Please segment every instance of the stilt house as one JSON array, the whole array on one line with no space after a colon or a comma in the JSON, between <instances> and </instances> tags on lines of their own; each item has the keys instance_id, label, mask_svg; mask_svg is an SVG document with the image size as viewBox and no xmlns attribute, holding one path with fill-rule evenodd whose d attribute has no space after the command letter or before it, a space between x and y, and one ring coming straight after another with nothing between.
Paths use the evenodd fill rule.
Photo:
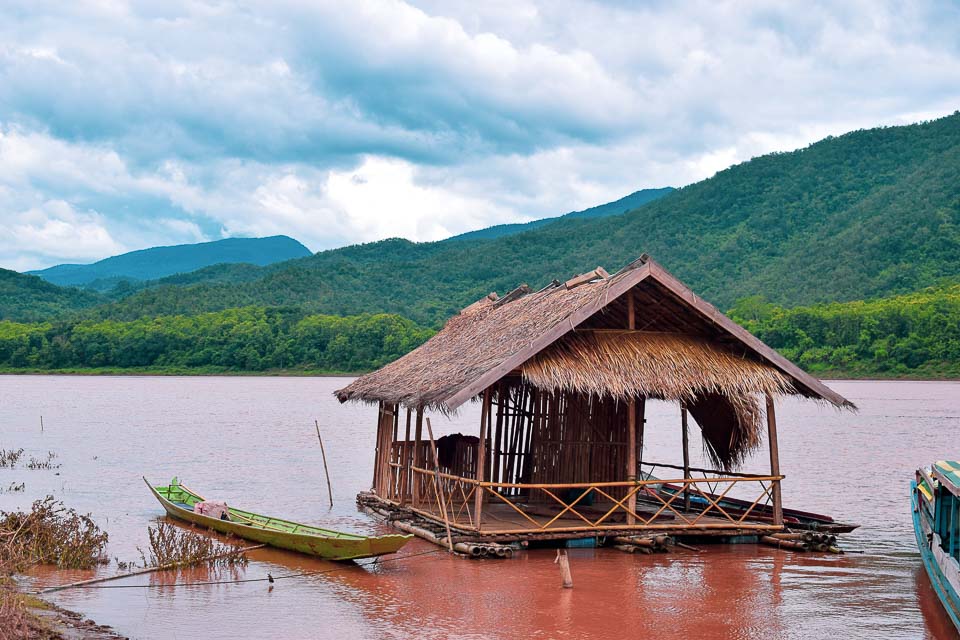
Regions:
<instances>
[{"instance_id":1,"label":"stilt house","mask_svg":"<svg viewBox=\"0 0 960 640\"><path fill-rule=\"evenodd\" d=\"M373 487L367 498L435 524L447 521L459 536L504 541L569 538L650 532L737 535L777 530L783 527L775 409L776 398L792 394L842 407L854 406L719 312L645 255L611 276L601 268L534 292L523 286L500 298L493 293L465 308L420 348L335 392L341 402L361 401L379 404ZM643 461L645 403L649 398L680 403L683 461ZM451 413L472 399L482 406L476 434L441 439L435 459L423 417L429 412ZM713 469L690 468L687 445L689 417L698 426ZM763 476L735 471L746 455L762 446L765 431L771 469ZM749 497L733 508L719 499L733 491Z\"/></svg>"}]
</instances>

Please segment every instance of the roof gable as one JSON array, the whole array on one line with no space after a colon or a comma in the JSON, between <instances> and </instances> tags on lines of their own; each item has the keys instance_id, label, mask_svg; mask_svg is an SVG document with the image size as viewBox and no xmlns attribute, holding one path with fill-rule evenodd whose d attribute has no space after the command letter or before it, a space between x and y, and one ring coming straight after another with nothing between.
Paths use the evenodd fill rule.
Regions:
<instances>
[{"instance_id":1,"label":"roof gable","mask_svg":"<svg viewBox=\"0 0 960 640\"><path fill-rule=\"evenodd\" d=\"M749 354L787 376L798 393L840 406L854 407L851 403L783 357L695 294L645 254L610 278L600 269L560 284L556 282L534 293L522 287L500 299L487 296L450 319L444 329L419 348L377 371L361 377L335 393L341 401L353 400L380 401L453 411L565 335L581 326L639 284L646 282L657 285L656 297L672 306L673 321L681 331L692 331L695 324L719 338L740 345Z\"/></svg>"}]
</instances>

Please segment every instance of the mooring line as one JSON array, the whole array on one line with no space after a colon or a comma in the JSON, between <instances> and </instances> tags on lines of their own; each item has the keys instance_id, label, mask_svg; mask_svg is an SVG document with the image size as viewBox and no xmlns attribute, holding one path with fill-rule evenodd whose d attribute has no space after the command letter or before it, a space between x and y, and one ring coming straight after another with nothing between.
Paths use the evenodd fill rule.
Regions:
<instances>
[{"instance_id":1,"label":"mooring line","mask_svg":"<svg viewBox=\"0 0 960 640\"><path fill-rule=\"evenodd\" d=\"M370 562L309 572L301 572L277 576L270 576L262 578L246 578L233 580L215 581L203 581L179 583L161 584L109 585L78 585L61 589L63 591L70 589L112 589L135 588L159 588L197 586L262 582L272 582L277 580L321 575L392 562L397 562L423 556L441 553L447 554L446 549L438 549L392 558L382 559L378 558ZM40 590L34 593L40 594Z\"/></svg>"}]
</instances>

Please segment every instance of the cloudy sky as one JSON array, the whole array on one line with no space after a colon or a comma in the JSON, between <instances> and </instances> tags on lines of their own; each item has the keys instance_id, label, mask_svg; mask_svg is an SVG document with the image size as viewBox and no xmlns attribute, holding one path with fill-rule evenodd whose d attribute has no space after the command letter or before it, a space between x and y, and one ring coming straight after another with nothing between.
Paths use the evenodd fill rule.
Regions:
<instances>
[{"instance_id":1,"label":"cloudy sky","mask_svg":"<svg viewBox=\"0 0 960 640\"><path fill-rule=\"evenodd\" d=\"M7 1L0 6L0 266L21 270L67 261L90 261L131 249L233 236L292 235L314 250L394 236L429 241L481 226L553 215L616 199L639 188L690 184L732 164L769 151L794 149L825 136L882 124L898 124L945 115L960 107L960 14L956 3L810 2L797 3L504 1L404 2L390 0L229 2L25 2Z\"/></svg>"}]
</instances>

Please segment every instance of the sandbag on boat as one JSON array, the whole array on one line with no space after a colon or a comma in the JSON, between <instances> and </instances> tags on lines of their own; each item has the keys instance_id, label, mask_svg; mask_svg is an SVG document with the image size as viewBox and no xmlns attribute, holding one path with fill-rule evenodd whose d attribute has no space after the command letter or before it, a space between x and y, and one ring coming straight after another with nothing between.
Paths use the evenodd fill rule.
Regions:
<instances>
[{"instance_id":1,"label":"sandbag on boat","mask_svg":"<svg viewBox=\"0 0 960 640\"><path fill-rule=\"evenodd\" d=\"M229 520L229 509L226 502L205 500L194 504L193 512L199 514L222 520Z\"/></svg>"}]
</instances>

